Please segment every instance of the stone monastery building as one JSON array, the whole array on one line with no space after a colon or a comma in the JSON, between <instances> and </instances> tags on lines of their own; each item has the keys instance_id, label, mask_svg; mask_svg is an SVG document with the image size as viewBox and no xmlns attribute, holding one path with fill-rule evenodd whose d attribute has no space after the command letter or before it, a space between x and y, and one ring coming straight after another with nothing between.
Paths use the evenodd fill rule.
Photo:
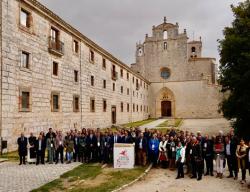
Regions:
<instances>
[{"instance_id":1,"label":"stone monastery building","mask_svg":"<svg viewBox=\"0 0 250 192\"><path fill-rule=\"evenodd\" d=\"M146 119L150 117L156 118L163 117L186 118L207 118L218 117L218 104L220 100L219 86L216 81L216 70L215 59L202 57L202 40L188 42L186 31L179 33L178 24L167 23L165 18L163 23L153 28L153 33L151 37L146 35L144 43L136 45L136 63L130 67L119 60L111 54L78 31L36 0L2 0L0 6L1 13L0 28L0 59L1 70L0 77L0 137L8 141L8 149L15 148L17 136L22 132L28 133L32 131L36 134L41 131L47 131L49 127L56 129L66 130L84 127L88 128L107 127L113 124L121 124Z\"/></svg>"}]
</instances>

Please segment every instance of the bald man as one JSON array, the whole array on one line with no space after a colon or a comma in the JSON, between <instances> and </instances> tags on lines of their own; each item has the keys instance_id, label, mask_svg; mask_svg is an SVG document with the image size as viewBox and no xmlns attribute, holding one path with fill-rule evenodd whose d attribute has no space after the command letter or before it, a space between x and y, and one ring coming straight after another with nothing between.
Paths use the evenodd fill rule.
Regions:
<instances>
[{"instance_id":1,"label":"bald man","mask_svg":"<svg viewBox=\"0 0 250 192\"><path fill-rule=\"evenodd\" d=\"M19 165L26 164L25 159L25 158L27 155L27 146L28 142L26 136L25 138L24 133L21 133L21 135L17 140L18 147L18 151L19 155L20 163Z\"/></svg>"}]
</instances>

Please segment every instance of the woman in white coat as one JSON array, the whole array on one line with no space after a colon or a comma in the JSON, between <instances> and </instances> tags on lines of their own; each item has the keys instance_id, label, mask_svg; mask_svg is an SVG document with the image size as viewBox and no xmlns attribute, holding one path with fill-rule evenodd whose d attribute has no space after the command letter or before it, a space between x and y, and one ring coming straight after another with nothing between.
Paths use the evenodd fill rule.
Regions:
<instances>
[{"instance_id":1,"label":"woman in white coat","mask_svg":"<svg viewBox=\"0 0 250 192\"><path fill-rule=\"evenodd\" d=\"M159 159L158 159L162 165L163 168L167 168L167 163L168 159L167 154L167 143L165 135L164 137L163 135L162 140L159 145Z\"/></svg>"}]
</instances>

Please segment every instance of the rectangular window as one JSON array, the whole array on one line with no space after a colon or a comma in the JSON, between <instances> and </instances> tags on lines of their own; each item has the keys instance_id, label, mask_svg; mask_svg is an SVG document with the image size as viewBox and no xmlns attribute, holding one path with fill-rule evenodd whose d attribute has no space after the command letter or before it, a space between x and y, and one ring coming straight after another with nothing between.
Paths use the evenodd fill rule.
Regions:
<instances>
[{"instance_id":1,"label":"rectangular window","mask_svg":"<svg viewBox=\"0 0 250 192\"><path fill-rule=\"evenodd\" d=\"M94 63L95 55L94 56L94 51L90 50L90 62L93 63Z\"/></svg>"},{"instance_id":2,"label":"rectangular window","mask_svg":"<svg viewBox=\"0 0 250 192\"><path fill-rule=\"evenodd\" d=\"M133 112L135 112L135 104L133 104Z\"/></svg>"},{"instance_id":3,"label":"rectangular window","mask_svg":"<svg viewBox=\"0 0 250 192\"><path fill-rule=\"evenodd\" d=\"M127 111L128 113L130 109L129 108L129 103L127 103Z\"/></svg>"},{"instance_id":4,"label":"rectangular window","mask_svg":"<svg viewBox=\"0 0 250 192\"><path fill-rule=\"evenodd\" d=\"M121 86L121 94L123 94L123 86Z\"/></svg>"},{"instance_id":5,"label":"rectangular window","mask_svg":"<svg viewBox=\"0 0 250 192\"><path fill-rule=\"evenodd\" d=\"M59 39L59 31L56 29L52 27L51 28L51 40L54 44L53 47L54 45L56 49L57 48Z\"/></svg>"},{"instance_id":6,"label":"rectangular window","mask_svg":"<svg viewBox=\"0 0 250 192\"><path fill-rule=\"evenodd\" d=\"M91 86L94 86L94 76L91 76Z\"/></svg>"},{"instance_id":7,"label":"rectangular window","mask_svg":"<svg viewBox=\"0 0 250 192\"><path fill-rule=\"evenodd\" d=\"M113 83L113 91L115 91L115 83Z\"/></svg>"},{"instance_id":8,"label":"rectangular window","mask_svg":"<svg viewBox=\"0 0 250 192\"><path fill-rule=\"evenodd\" d=\"M133 97L135 95L133 90Z\"/></svg>"},{"instance_id":9,"label":"rectangular window","mask_svg":"<svg viewBox=\"0 0 250 192\"><path fill-rule=\"evenodd\" d=\"M75 40L73 40L73 52L77 54L79 53L79 42Z\"/></svg>"},{"instance_id":10,"label":"rectangular window","mask_svg":"<svg viewBox=\"0 0 250 192\"><path fill-rule=\"evenodd\" d=\"M121 112L123 112L123 102L121 102Z\"/></svg>"},{"instance_id":11,"label":"rectangular window","mask_svg":"<svg viewBox=\"0 0 250 192\"><path fill-rule=\"evenodd\" d=\"M73 111L75 112L79 112L79 96L74 96L73 99Z\"/></svg>"},{"instance_id":12,"label":"rectangular window","mask_svg":"<svg viewBox=\"0 0 250 192\"><path fill-rule=\"evenodd\" d=\"M21 91L20 94L20 111L25 112L29 112L30 110L30 92L28 91Z\"/></svg>"},{"instance_id":13,"label":"rectangular window","mask_svg":"<svg viewBox=\"0 0 250 192\"><path fill-rule=\"evenodd\" d=\"M31 22L32 16L31 18L31 13L26 10L25 11L22 7L20 14L20 24L25 27L28 28L32 27L31 26Z\"/></svg>"},{"instance_id":14,"label":"rectangular window","mask_svg":"<svg viewBox=\"0 0 250 192\"><path fill-rule=\"evenodd\" d=\"M95 99L94 98L90 98L90 110L91 112L95 112Z\"/></svg>"},{"instance_id":15,"label":"rectangular window","mask_svg":"<svg viewBox=\"0 0 250 192\"><path fill-rule=\"evenodd\" d=\"M102 68L105 69L106 69L106 59L104 57L102 60Z\"/></svg>"},{"instance_id":16,"label":"rectangular window","mask_svg":"<svg viewBox=\"0 0 250 192\"><path fill-rule=\"evenodd\" d=\"M127 88L127 95L129 95L129 88Z\"/></svg>"},{"instance_id":17,"label":"rectangular window","mask_svg":"<svg viewBox=\"0 0 250 192\"><path fill-rule=\"evenodd\" d=\"M106 89L106 80L103 80L103 88Z\"/></svg>"},{"instance_id":18,"label":"rectangular window","mask_svg":"<svg viewBox=\"0 0 250 192\"><path fill-rule=\"evenodd\" d=\"M21 62L21 67L29 69L30 65L29 66L30 60L30 54L28 52L22 51Z\"/></svg>"},{"instance_id":19,"label":"rectangular window","mask_svg":"<svg viewBox=\"0 0 250 192\"><path fill-rule=\"evenodd\" d=\"M57 93L52 93L51 96L51 103L52 101L51 106L51 111L54 112L58 112L59 110L59 94Z\"/></svg>"},{"instance_id":20,"label":"rectangular window","mask_svg":"<svg viewBox=\"0 0 250 192\"><path fill-rule=\"evenodd\" d=\"M74 81L77 82L78 82L78 71L76 70L74 70Z\"/></svg>"},{"instance_id":21,"label":"rectangular window","mask_svg":"<svg viewBox=\"0 0 250 192\"><path fill-rule=\"evenodd\" d=\"M127 80L129 80L129 73L127 71Z\"/></svg>"},{"instance_id":22,"label":"rectangular window","mask_svg":"<svg viewBox=\"0 0 250 192\"><path fill-rule=\"evenodd\" d=\"M138 104L136 107L137 113L138 111Z\"/></svg>"},{"instance_id":23,"label":"rectangular window","mask_svg":"<svg viewBox=\"0 0 250 192\"><path fill-rule=\"evenodd\" d=\"M122 79L123 77L123 69L120 69L120 75Z\"/></svg>"},{"instance_id":24,"label":"rectangular window","mask_svg":"<svg viewBox=\"0 0 250 192\"><path fill-rule=\"evenodd\" d=\"M106 112L107 107L107 103L106 99L103 99L103 112Z\"/></svg>"},{"instance_id":25,"label":"rectangular window","mask_svg":"<svg viewBox=\"0 0 250 192\"><path fill-rule=\"evenodd\" d=\"M140 107L140 111L142 112L142 104Z\"/></svg>"},{"instance_id":26,"label":"rectangular window","mask_svg":"<svg viewBox=\"0 0 250 192\"><path fill-rule=\"evenodd\" d=\"M58 63L53 61L53 74L54 76L58 76Z\"/></svg>"},{"instance_id":27,"label":"rectangular window","mask_svg":"<svg viewBox=\"0 0 250 192\"><path fill-rule=\"evenodd\" d=\"M132 81L134 84L134 77L132 77Z\"/></svg>"}]
</instances>

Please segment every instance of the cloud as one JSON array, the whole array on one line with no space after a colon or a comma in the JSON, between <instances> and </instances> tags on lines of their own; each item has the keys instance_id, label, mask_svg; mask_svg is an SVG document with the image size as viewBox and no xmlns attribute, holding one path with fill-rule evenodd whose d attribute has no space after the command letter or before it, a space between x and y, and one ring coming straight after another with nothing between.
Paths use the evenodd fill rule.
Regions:
<instances>
[{"instance_id":1,"label":"cloud","mask_svg":"<svg viewBox=\"0 0 250 192\"><path fill-rule=\"evenodd\" d=\"M197 39L201 36L203 40L203 55L206 56L219 58L217 39L223 39L222 32L225 26L229 26L233 19L233 15L230 6L232 4L236 5L240 0L210 0L208 1L202 0L118 0L54 0L41 0L39 1L57 14L92 40L97 43L116 57L128 64L133 63L135 59L135 45L139 40L143 41L146 33L151 34L152 26L157 25L163 22L163 17L166 16L169 22L174 23L178 22L181 30L186 29L191 40L193 36Z\"/></svg>"}]
</instances>

